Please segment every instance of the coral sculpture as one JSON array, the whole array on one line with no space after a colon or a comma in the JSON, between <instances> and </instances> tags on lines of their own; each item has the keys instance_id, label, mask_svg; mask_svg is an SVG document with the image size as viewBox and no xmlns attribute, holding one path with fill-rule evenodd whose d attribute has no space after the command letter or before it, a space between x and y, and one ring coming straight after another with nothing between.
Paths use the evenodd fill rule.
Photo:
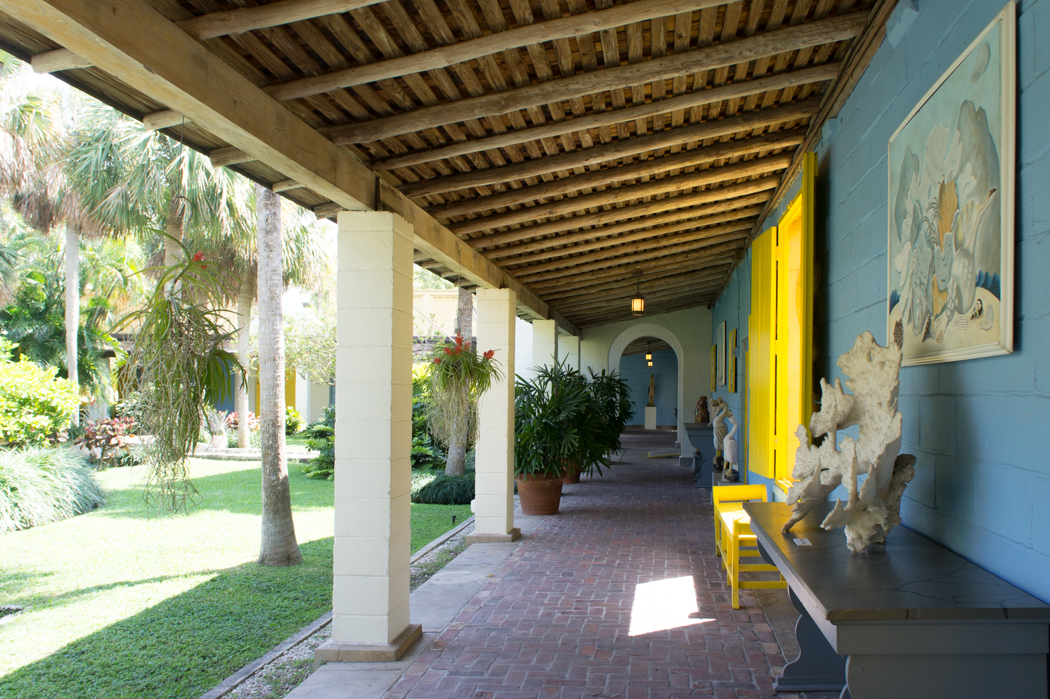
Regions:
<instances>
[{"instance_id":1,"label":"coral sculpture","mask_svg":"<svg viewBox=\"0 0 1050 699\"><path fill-rule=\"evenodd\" d=\"M821 410L810 417L809 434L801 424L796 432L799 443L793 475L797 482L789 489L788 500L793 506L793 514L783 528L785 533L844 482L849 491L848 503L839 502L821 524L825 530L844 526L849 549L855 554L873 543L883 542L888 532L901 521L899 514L901 497L907 484L914 476L915 456L900 453L902 417L897 408L902 351L896 345L886 348L877 344L869 331L859 335L850 351L840 356L837 364L849 378L845 384L853 393L845 393L839 380L832 386L822 379ZM854 425L859 425L858 439L847 436L838 442L837 431ZM825 436L820 446L813 446L811 439ZM858 489L858 476L867 473L867 478Z\"/></svg>"}]
</instances>

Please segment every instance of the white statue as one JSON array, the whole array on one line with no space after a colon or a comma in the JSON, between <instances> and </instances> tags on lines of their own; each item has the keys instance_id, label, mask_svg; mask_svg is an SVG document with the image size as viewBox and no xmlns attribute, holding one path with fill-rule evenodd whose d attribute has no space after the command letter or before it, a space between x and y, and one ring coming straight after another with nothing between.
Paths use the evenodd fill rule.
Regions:
<instances>
[{"instance_id":1,"label":"white statue","mask_svg":"<svg viewBox=\"0 0 1050 699\"><path fill-rule=\"evenodd\" d=\"M726 408L725 417L732 425L732 429L727 433L723 439L723 451L725 464L723 472L723 480L729 482L735 482L738 480L737 471L739 460L738 444L736 440L738 425L732 412Z\"/></svg>"},{"instance_id":2,"label":"white statue","mask_svg":"<svg viewBox=\"0 0 1050 699\"><path fill-rule=\"evenodd\" d=\"M724 423L725 417L728 410L728 406L721 398L714 398L711 405L713 416L712 420L713 436L713 444L715 453L714 462L716 469L720 470L718 467L719 460L723 455L723 441L727 433L727 429Z\"/></svg>"},{"instance_id":3,"label":"white statue","mask_svg":"<svg viewBox=\"0 0 1050 699\"><path fill-rule=\"evenodd\" d=\"M844 526L849 549L856 554L871 544L884 541L888 532L901 521L899 514L901 497L907 484L914 476L915 456L900 453L902 417L897 408L902 351L895 345L885 348L878 345L869 331L859 335L851 350L840 356L837 364L849 378L846 383L852 394L845 393L839 380L832 386L822 379L821 410L811 416L809 434L801 424L795 432L799 442L793 475L797 482L789 489L788 500L793 506L793 514L782 530L786 532L843 482L850 492L846 505L840 500L821 525L825 530ZM859 425L858 440L848 436L838 443L837 430ZM813 446L810 439L827 435L819 447ZM860 474L869 475L859 489L857 480Z\"/></svg>"}]
</instances>

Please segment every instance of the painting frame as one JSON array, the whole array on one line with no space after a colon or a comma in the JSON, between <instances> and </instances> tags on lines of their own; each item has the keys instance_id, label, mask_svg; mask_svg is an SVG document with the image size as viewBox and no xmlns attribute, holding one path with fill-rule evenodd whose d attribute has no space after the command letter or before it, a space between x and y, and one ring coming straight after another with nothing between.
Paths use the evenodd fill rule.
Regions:
<instances>
[{"instance_id":1,"label":"painting frame","mask_svg":"<svg viewBox=\"0 0 1050 699\"><path fill-rule=\"evenodd\" d=\"M729 332L727 348L727 388L730 393L736 393L737 389L737 358L736 354L737 342L737 329L734 329Z\"/></svg>"},{"instance_id":2,"label":"painting frame","mask_svg":"<svg viewBox=\"0 0 1050 699\"><path fill-rule=\"evenodd\" d=\"M1013 347L1016 145L1016 3L1010 0L923 96L888 140L888 189L887 340L902 347L904 367L1011 354Z\"/></svg>"},{"instance_id":3,"label":"painting frame","mask_svg":"<svg viewBox=\"0 0 1050 699\"><path fill-rule=\"evenodd\" d=\"M717 326L715 342L717 349L717 385L720 386L726 385L726 321L723 321Z\"/></svg>"}]
</instances>

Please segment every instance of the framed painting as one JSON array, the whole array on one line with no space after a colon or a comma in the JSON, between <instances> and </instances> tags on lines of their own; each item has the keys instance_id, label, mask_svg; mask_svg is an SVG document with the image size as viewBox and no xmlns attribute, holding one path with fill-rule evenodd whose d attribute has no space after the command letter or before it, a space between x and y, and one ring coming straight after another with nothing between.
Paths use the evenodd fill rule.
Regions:
<instances>
[{"instance_id":1,"label":"framed painting","mask_svg":"<svg viewBox=\"0 0 1050 699\"><path fill-rule=\"evenodd\" d=\"M726 384L726 322L722 321L717 327L715 340L717 349L717 385L721 386Z\"/></svg>"},{"instance_id":2,"label":"framed painting","mask_svg":"<svg viewBox=\"0 0 1050 699\"><path fill-rule=\"evenodd\" d=\"M732 393L736 393L737 365L736 349L737 343L737 328L729 332L727 348L727 383L728 391Z\"/></svg>"},{"instance_id":3,"label":"framed painting","mask_svg":"<svg viewBox=\"0 0 1050 699\"><path fill-rule=\"evenodd\" d=\"M713 392L717 390L717 358L718 354L717 349L717 345L712 345L711 352L710 390Z\"/></svg>"},{"instance_id":4,"label":"framed painting","mask_svg":"<svg viewBox=\"0 0 1050 699\"><path fill-rule=\"evenodd\" d=\"M888 313L887 338L902 348L904 366L953 361L1010 353L1013 348L1013 304L1016 66L1016 8L1011 0L920 101L889 140L889 198Z\"/></svg>"}]
</instances>

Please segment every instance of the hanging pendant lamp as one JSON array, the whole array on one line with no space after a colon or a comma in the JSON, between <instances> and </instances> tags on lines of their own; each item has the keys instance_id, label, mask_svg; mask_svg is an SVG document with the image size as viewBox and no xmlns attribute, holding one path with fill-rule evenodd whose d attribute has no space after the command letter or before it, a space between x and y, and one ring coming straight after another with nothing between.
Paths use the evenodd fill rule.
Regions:
<instances>
[{"instance_id":1,"label":"hanging pendant lamp","mask_svg":"<svg viewBox=\"0 0 1050 699\"><path fill-rule=\"evenodd\" d=\"M640 290L641 273L636 273L636 280L637 284L636 289L636 293L631 302L631 308L633 316L640 316L644 314L645 306L645 300Z\"/></svg>"}]
</instances>

